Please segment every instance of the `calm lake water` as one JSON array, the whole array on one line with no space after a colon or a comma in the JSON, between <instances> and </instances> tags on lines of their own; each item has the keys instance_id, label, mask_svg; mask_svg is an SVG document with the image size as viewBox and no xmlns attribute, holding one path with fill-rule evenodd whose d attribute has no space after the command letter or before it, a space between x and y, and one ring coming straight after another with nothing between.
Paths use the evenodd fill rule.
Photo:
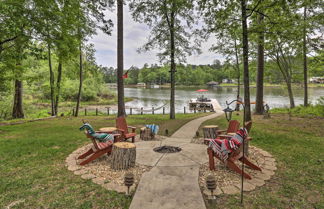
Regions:
<instances>
[{"instance_id":1,"label":"calm lake water","mask_svg":"<svg viewBox=\"0 0 324 209\"><path fill-rule=\"evenodd\" d=\"M167 113L169 112L170 88L125 88L125 96L135 99L133 101L126 103L127 113L129 112L129 108L133 108L133 113L139 113L141 107L143 107L144 111L151 112L152 107L159 108L155 113L162 113L162 107L164 106ZM287 91L284 87L265 87L264 92L264 101L269 104L270 108L276 107L280 107L289 106L289 101ZM188 102L191 98L195 98L203 93L194 92L200 87L180 87L176 89L176 94L175 98L176 112L183 112L185 106L188 113L189 111ZM225 101L231 101L236 98L236 87L218 87L216 88L209 88L207 92L203 92L204 96L217 99L221 106L225 108ZM319 97L324 96L324 88L309 88L309 100L311 103L315 103ZM303 90L300 86L300 88L293 88L294 93L295 103L296 105L303 104ZM255 101L256 88L251 88L251 101ZM243 96L243 92L241 92L242 98ZM254 105L251 106L254 108Z\"/></svg>"}]
</instances>

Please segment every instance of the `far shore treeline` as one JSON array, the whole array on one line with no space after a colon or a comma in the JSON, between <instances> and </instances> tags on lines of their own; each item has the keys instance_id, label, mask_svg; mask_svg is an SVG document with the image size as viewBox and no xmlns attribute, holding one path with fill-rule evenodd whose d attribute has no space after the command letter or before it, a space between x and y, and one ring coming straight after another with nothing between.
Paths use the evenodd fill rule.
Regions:
<instances>
[{"instance_id":1,"label":"far shore treeline","mask_svg":"<svg viewBox=\"0 0 324 209\"><path fill-rule=\"evenodd\" d=\"M177 65L176 82L177 85L191 86L198 85L206 85L206 83L213 81L218 82L220 85L225 78L234 81L234 86L237 82L237 73L235 67L227 62L221 62L218 60L214 60L213 64L204 65L182 64ZM133 85L138 83L153 84L157 84L161 85L170 83L169 72L170 67L167 65L150 64L145 64L141 67L137 67L133 66L123 72L128 72L128 78L124 80L125 84L129 84ZM280 84L284 85L284 79L275 62L271 61L267 61L265 65L267 70L264 77L264 82L271 84ZM324 55L309 59L309 77L324 77L324 69L319 66L318 59L324 59ZM303 72L302 59L296 58L296 64L294 69L294 73L292 77L292 83L299 84L303 84ZM117 78L116 75L116 70L112 67L101 67L101 71L103 74L104 81L107 83L116 83ZM257 61L255 60L250 62L250 80L252 83L256 82L257 68ZM241 85L242 83L242 69L240 75Z\"/></svg>"}]
</instances>

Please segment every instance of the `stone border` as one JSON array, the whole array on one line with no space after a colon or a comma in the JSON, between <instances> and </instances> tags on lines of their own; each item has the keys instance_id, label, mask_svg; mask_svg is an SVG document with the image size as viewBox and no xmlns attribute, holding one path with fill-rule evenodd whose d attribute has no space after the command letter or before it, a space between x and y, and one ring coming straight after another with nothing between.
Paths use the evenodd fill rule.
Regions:
<instances>
[{"instance_id":1,"label":"stone border","mask_svg":"<svg viewBox=\"0 0 324 209\"><path fill-rule=\"evenodd\" d=\"M256 162L263 171L255 171L252 175L249 168L248 172L252 178L251 180L245 179L244 178L243 191L252 191L259 187L265 185L266 181L270 179L275 173L275 170L277 170L276 161L274 157L268 152L256 147L250 146L250 149L253 149L253 152L263 157ZM229 185L223 186L216 185L217 187L213 194L217 196L226 194L236 194L240 193L241 189L241 183L239 179L239 182L230 183ZM200 176L199 183L203 194L206 199L212 199L211 192L206 188L206 184L202 177L203 174L200 171ZM229 176L231 174L239 176L240 179L242 177L232 171L231 171L224 167L224 170L221 172L227 172ZM201 168L204 166L209 166L209 164L204 164ZM218 171L213 171L215 174ZM216 162L220 162L217 159Z\"/></svg>"},{"instance_id":2,"label":"stone border","mask_svg":"<svg viewBox=\"0 0 324 209\"><path fill-rule=\"evenodd\" d=\"M96 175L91 172L91 162L85 166L81 166L78 164L80 160L77 159L78 155L79 156L87 150L93 145L89 144L79 148L70 154L65 160L66 164L68 170L73 172L75 175L79 175L82 179L89 180L93 181L92 182L97 184L108 190L112 190L117 192L120 193L126 193L127 191L127 187L125 186L112 181L108 181L104 178L101 176ZM135 176L135 180L133 186L130 187L130 192L134 192L136 188L140 178L143 173L150 169L147 165L145 169L143 169L138 165L131 169L140 170L139 172L136 172ZM126 171L112 171L115 172L120 172L120 176L124 177L123 173ZM94 161L93 162L97 161L98 162L101 160L100 158L104 158L104 156L102 156ZM101 159L103 160L105 161L106 159ZM109 172L109 170L106 171Z\"/></svg>"}]
</instances>

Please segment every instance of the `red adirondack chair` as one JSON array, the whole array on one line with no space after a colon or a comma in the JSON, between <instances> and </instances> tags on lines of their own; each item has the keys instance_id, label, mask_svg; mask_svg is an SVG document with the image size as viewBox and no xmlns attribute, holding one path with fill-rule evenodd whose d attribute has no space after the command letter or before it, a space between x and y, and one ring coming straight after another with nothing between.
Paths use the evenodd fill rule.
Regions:
<instances>
[{"instance_id":1,"label":"red adirondack chair","mask_svg":"<svg viewBox=\"0 0 324 209\"><path fill-rule=\"evenodd\" d=\"M127 139L131 138L132 142L133 143L134 143L136 134L135 131L136 131L136 127L128 126L126 121L125 117L121 116L117 118L116 119L116 125L117 131L119 131L121 135L121 139L123 140L127 140ZM129 128L133 131L131 132L128 131Z\"/></svg>"},{"instance_id":2,"label":"red adirondack chair","mask_svg":"<svg viewBox=\"0 0 324 209\"><path fill-rule=\"evenodd\" d=\"M86 152L78 157L78 159L83 159L87 157L88 157L87 159L81 162L80 165L84 165L98 158L107 153L109 156L112 150L112 144L107 143L103 142L97 142L95 138L90 135L86 130L85 133L87 137L87 138L90 138L93 144L93 146ZM114 143L119 141L120 134L114 134ZM87 156L91 156L89 157Z\"/></svg>"},{"instance_id":3,"label":"red adirondack chair","mask_svg":"<svg viewBox=\"0 0 324 209\"><path fill-rule=\"evenodd\" d=\"M229 156L224 162L223 160L219 158L219 156L215 154L211 147L207 147L207 151L209 158L209 166L210 170L215 170L215 164L214 157L215 157L221 161L230 169L242 175L242 170L234 163L238 160L249 166L252 169L261 171L261 168L256 165L249 160L245 155L243 158L243 147L241 144L240 148L233 152L229 154ZM245 128L249 131L250 131L252 125L252 121L250 121L245 124ZM252 179L250 175L245 172L243 172L243 176L248 179ZM253 139L249 137L248 136L245 140L248 141ZM231 137L229 136L224 136L227 137Z\"/></svg>"}]
</instances>

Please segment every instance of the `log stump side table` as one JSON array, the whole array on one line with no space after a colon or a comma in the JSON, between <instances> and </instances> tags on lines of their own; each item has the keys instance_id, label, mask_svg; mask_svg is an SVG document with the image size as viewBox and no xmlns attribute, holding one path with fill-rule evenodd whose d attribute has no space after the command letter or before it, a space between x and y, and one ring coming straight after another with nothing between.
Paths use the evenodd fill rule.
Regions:
<instances>
[{"instance_id":1,"label":"log stump side table","mask_svg":"<svg viewBox=\"0 0 324 209\"><path fill-rule=\"evenodd\" d=\"M217 136L218 126L216 125L206 125L208 126L204 126L203 129L204 138L210 138L215 139Z\"/></svg>"},{"instance_id":2,"label":"log stump side table","mask_svg":"<svg viewBox=\"0 0 324 209\"><path fill-rule=\"evenodd\" d=\"M155 135L151 130L150 128L144 127L140 129L140 139L144 141L148 141L153 140L155 139Z\"/></svg>"},{"instance_id":3,"label":"log stump side table","mask_svg":"<svg viewBox=\"0 0 324 209\"><path fill-rule=\"evenodd\" d=\"M207 142L206 139L215 139L217 137L217 133L218 129L219 129L217 125L206 125L208 126L204 126L203 129L204 141L205 144L208 144L208 140Z\"/></svg>"},{"instance_id":4,"label":"log stump side table","mask_svg":"<svg viewBox=\"0 0 324 209\"><path fill-rule=\"evenodd\" d=\"M108 133L112 133L116 131L118 129L115 127L102 127L104 128L100 128L99 131L101 132Z\"/></svg>"},{"instance_id":5,"label":"log stump side table","mask_svg":"<svg viewBox=\"0 0 324 209\"><path fill-rule=\"evenodd\" d=\"M135 166L136 154L136 146L134 143L124 142L118 142L113 144L111 158L111 168L115 170L125 170L127 169Z\"/></svg>"}]
</instances>

